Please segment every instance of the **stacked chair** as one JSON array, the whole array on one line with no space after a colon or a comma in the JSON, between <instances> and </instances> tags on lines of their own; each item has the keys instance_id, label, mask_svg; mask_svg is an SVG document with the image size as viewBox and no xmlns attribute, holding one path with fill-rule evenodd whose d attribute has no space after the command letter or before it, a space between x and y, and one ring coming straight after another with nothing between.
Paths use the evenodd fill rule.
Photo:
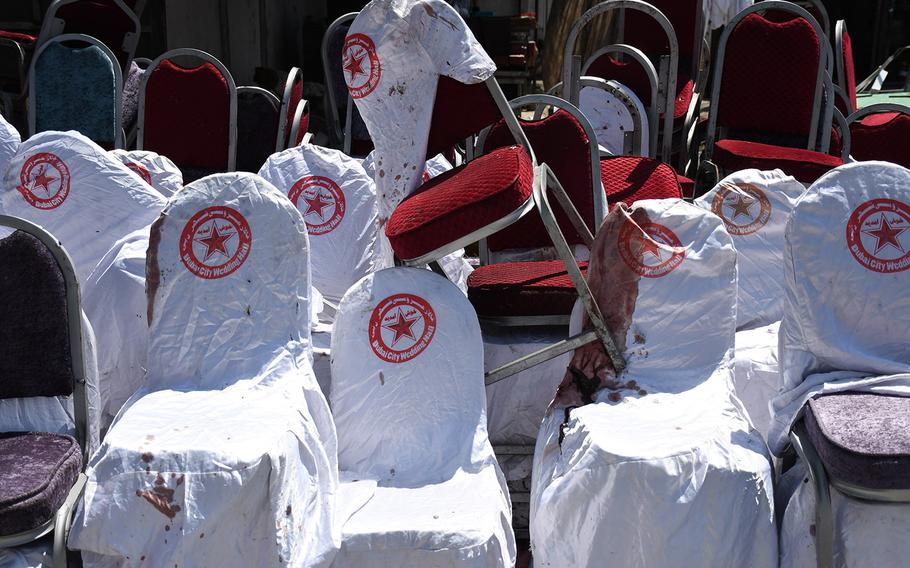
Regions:
<instances>
[{"instance_id":1,"label":"stacked chair","mask_svg":"<svg viewBox=\"0 0 910 568\"><path fill-rule=\"evenodd\" d=\"M306 108L306 102L302 98L303 79L300 69L296 67L292 67L285 81L278 120L278 129L275 147L276 152L295 145L294 138L295 126L300 126L300 119L297 114L301 104ZM307 127L303 127L304 133Z\"/></svg>"},{"instance_id":2,"label":"stacked chair","mask_svg":"<svg viewBox=\"0 0 910 568\"><path fill-rule=\"evenodd\" d=\"M280 115L282 103L272 92L259 87L243 86L237 88L237 169L241 171L256 172L274 151L279 132Z\"/></svg>"},{"instance_id":3,"label":"stacked chair","mask_svg":"<svg viewBox=\"0 0 910 568\"><path fill-rule=\"evenodd\" d=\"M39 46L58 35L75 33L87 35L96 38L107 46L114 55L123 74L129 70L139 40L140 24L137 14L122 0L54 0L47 9L38 38Z\"/></svg>"}]
</instances>

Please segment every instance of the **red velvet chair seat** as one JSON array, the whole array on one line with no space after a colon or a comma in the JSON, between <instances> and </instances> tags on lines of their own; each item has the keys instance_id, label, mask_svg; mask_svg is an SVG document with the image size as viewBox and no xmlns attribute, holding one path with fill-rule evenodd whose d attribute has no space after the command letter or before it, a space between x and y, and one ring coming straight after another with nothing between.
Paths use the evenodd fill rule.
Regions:
<instances>
[{"instance_id":1,"label":"red velvet chair seat","mask_svg":"<svg viewBox=\"0 0 910 568\"><path fill-rule=\"evenodd\" d=\"M713 158L713 162L728 172L752 168L767 170L778 168L802 182L811 183L830 170L844 163L840 157L804 149L737 140L721 140L716 143Z\"/></svg>"},{"instance_id":2,"label":"red velvet chair seat","mask_svg":"<svg viewBox=\"0 0 910 568\"><path fill-rule=\"evenodd\" d=\"M413 194L400 203L387 223L386 234L397 257L406 260L415 259L486 226L516 210L532 196L533 164L522 146L510 146L497 149L466 164L444 173L428 181Z\"/></svg>"},{"instance_id":3,"label":"red velvet chair seat","mask_svg":"<svg viewBox=\"0 0 910 568\"><path fill-rule=\"evenodd\" d=\"M637 200L647 199L681 198L680 184L676 172L668 165L655 159L633 156L618 156L601 159L600 165L602 182L611 208L620 201L630 206Z\"/></svg>"},{"instance_id":4,"label":"red velvet chair seat","mask_svg":"<svg viewBox=\"0 0 910 568\"><path fill-rule=\"evenodd\" d=\"M512 316L516 317L539 316L569 316L578 295L561 259L548 261L498 263L479 267L468 277L468 297L480 317ZM587 267L587 262L578 262L579 266L585 274Z\"/></svg>"}]
</instances>

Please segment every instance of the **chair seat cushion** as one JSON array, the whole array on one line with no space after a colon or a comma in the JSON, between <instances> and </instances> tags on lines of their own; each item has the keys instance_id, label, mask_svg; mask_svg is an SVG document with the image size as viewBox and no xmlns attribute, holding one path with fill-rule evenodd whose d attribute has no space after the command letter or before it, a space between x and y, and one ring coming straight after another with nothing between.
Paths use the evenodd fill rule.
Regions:
<instances>
[{"instance_id":1,"label":"chair seat cushion","mask_svg":"<svg viewBox=\"0 0 910 568\"><path fill-rule=\"evenodd\" d=\"M655 159L635 156L619 156L600 159L601 177L610 208L620 202L630 206L636 201L646 199L681 198L681 192L679 179L676 173L670 166Z\"/></svg>"},{"instance_id":2,"label":"chair seat cushion","mask_svg":"<svg viewBox=\"0 0 910 568\"><path fill-rule=\"evenodd\" d=\"M830 170L844 163L840 157L804 149L738 140L722 140L715 143L713 162L728 172L752 168L763 170L779 169L805 183L811 183Z\"/></svg>"},{"instance_id":3,"label":"chair seat cushion","mask_svg":"<svg viewBox=\"0 0 910 568\"><path fill-rule=\"evenodd\" d=\"M0 433L0 536L15 534L37 528L53 518L74 484L82 468L82 458L80 446L71 436L46 433Z\"/></svg>"},{"instance_id":4,"label":"chair seat cushion","mask_svg":"<svg viewBox=\"0 0 910 568\"><path fill-rule=\"evenodd\" d=\"M429 180L413 194L400 203L391 216L386 227L386 234L397 256L405 260L417 258L484 227L518 209L530 199L532 192L533 170L532 162L521 146L510 146L497 149L462 166L453 169Z\"/></svg>"},{"instance_id":5,"label":"chair seat cushion","mask_svg":"<svg viewBox=\"0 0 910 568\"><path fill-rule=\"evenodd\" d=\"M904 397L864 393L849 392L826 395L810 400L805 411L805 424L808 435L831 477L853 484L874 489L910 489L910 397Z\"/></svg>"},{"instance_id":6,"label":"chair seat cushion","mask_svg":"<svg viewBox=\"0 0 910 568\"><path fill-rule=\"evenodd\" d=\"M689 197L694 197L695 183L693 179L687 177L677 173L677 180L680 186L680 189L682 196Z\"/></svg>"},{"instance_id":7,"label":"chair seat cushion","mask_svg":"<svg viewBox=\"0 0 910 568\"><path fill-rule=\"evenodd\" d=\"M561 259L552 261L508 262L482 266L473 271L468 280L468 297L480 317L515 316L569 316L578 295ZM587 267L587 262L580 262L579 266L585 274Z\"/></svg>"}]
</instances>

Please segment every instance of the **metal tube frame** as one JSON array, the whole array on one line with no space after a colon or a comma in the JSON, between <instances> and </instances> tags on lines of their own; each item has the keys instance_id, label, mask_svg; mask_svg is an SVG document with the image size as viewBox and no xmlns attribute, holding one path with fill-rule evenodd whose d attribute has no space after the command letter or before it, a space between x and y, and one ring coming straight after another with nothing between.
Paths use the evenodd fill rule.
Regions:
<instances>
[{"instance_id":1,"label":"metal tube frame","mask_svg":"<svg viewBox=\"0 0 910 568\"><path fill-rule=\"evenodd\" d=\"M124 135L121 115L123 79L119 63L114 54L105 44L93 37L83 34L61 34L50 38L37 48L31 60L28 78L29 99L35 97L36 90L35 77L35 68L42 54L52 44L70 41L78 41L99 49L110 60L114 81L114 107L113 111L114 127L113 137L111 141L115 149L124 148ZM36 131L37 110L36 99L32 99L28 107L28 125L30 135L34 135Z\"/></svg>"},{"instance_id":2,"label":"metal tube frame","mask_svg":"<svg viewBox=\"0 0 910 568\"><path fill-rule=\"evenodd\" d=\"M74 409L75 437L80 445L84 468L88 462L88 439L89 423L86 396L86 375L83 337L80 287L72 261L60 242L51 234L36 224L20 218L0 214L0 225L22 231L38 239L53 256L63 276L65 285L71 362L74 380L72 397ZM55 567L66 567L66 541L76 505L82 493L87 479L84 473L80 473L66 499L52 519L37 528L17 534L0 537L0 548L7 548L35 541L54 531L53 560Z\"/></svg>"},{"instance_id":3,"label":"metal tube frame","mask_svg":"<svg viewBox=\"0 0 910 568\"><path fill-rule=\"evenodd\" d=\"M844 35L848 33L845 20L838 20L835 25L835 84L843 90L844 94L844 102L850 114L856 111L851 100L850 95L847 91L848 88L846 76L846 63L844 51ZM854 90L857 88L854 83Z\"/></svg>"},{"instance_id":4,"label":"metal tube frame","mask_svg":"<svg viewBox=\"0 0 910 568\"><path fill-rule=\"evenodd\" d=\"M305 110L308 105L308 101L306 99L302 99L298 104L294 114L290 135L288 139L288 148L294 147L298 146L305 141L303 138L299 138L300 134L299 130L300 128L302 118ZM308 134L309 133L304 133L304 139Z\"/></svg>"},{"instance_id":5,"label":"metal tube frame","mask_svg":"<svg viewBox=\"0 0 910 568\"><path fill-rule=\"evenodd\" d=\"M874 84L874 81L879 77L880 73L886 69L890 64L906 50L910 49L910 45L906 45L898 49L881 64L876 70L860 83L857 86L857 93L861 93Z\"/></svg>"},{"instance_id":6,"label":"metal tube frame","mask_svg":"<svg viewBox=\"0 0 910 568\"><path fill-rule=\"evenodd\" d=\"M137 150L143 150L145 127L145 108L147 92L147 84L156 69L163 61L172 59L176 57L192 57L200 61L200 65L206 63L212 64L221 74L228 88L229 100L229 138L227 162L227 172L233 172L236 168L237 134L237 88L232 76L223 63L210 54L201 50L190 48L178 48L164 53L154 60L143 74L140 82L136 142Z\"/></svg>"},{"instance_id":7,"label":"metal tube frame","mask_svg":"<svg viewBox=\"0 0 910 568\"><path fill-rule=\"evenodd\" d=\"M339 114L338 99L336 98L341 93L334 93L333 88L334 84L329 51L329 40L339 27L355 19L359 12L351 12L341 16L331 23L323 36L321 44L321 54L325 76L327 103L325 111L327 121L332 125L336 138L344 144L345 135ZM352 102L348 97L348 110ZM345 124L351 122L348 117ZM343 95L349 97L349 92Z\"/></svg>"},{"instance_id":8,"label":"metal tube frame","mask_svg":"<svg viewBox=\"0 0 910 568\"><path fill-rule=\"evenodd\" d=\"M296 113L296 109L289 109L294 84L300 77L301 73L299 67L292 67L286 80L285 87L282 98L280 102L278 132L276 142L275 151L278 152L292 146L291 142L293 139L287 131L287 121L288 113L292 112Z\"/></svg>"}]
</instances>

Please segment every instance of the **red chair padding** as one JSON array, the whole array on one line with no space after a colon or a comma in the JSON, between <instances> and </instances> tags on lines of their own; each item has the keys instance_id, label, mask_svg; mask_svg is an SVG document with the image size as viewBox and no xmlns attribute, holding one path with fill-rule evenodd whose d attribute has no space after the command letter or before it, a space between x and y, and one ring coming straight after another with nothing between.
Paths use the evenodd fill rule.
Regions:
<instances>
[{"instance_id":1,"label":"red chair padding","mask_svg":"<svg viewBox=\"0 0 910 568\"><path fill-rule=\"evenodd\" d=\"M594 231L593 181L591 177L591 147L583 126L568 112L560 110L538 121L519 121L535 153L538 163L546 163L552 170L589 228ZM487 242L489 249L494 251L515 248L536 248L553 246L539 216L530 215L490 237ZM490 132L485 142L485 151L514 144L514 139L504 121L500 121ZM554 203L554 210L560 227L568 242L572 244L583 242L559 205Z\"/></svg>"},{"instance_id":2,"label":"red chair padding","mask_svg":"<svg viewBox=\"0 0 910 568\"><path fill-rule=\"evenodd\" d=\"M630 88L641 99L643 104L649 105L651 98L651 90L647 75L642 67L632 59L622 62L609 55L605 54L597 58L589 67L585 74L607 80L615 80ZM686 115L694 93L694 82L690 76L686 62L680 61L680 69L677 76L676 91L676 97L674 105L674 120L683 119Z\"/></svg>"},{"instance_id":3,"label":"red chair padding","mask_svg":"<svg viewBox=\"0 0 910 568\"><path fill-rule=\"evenodd\" d=\"M882 160L892 162L910 168L910 115L893 112L885 112L868 115L859 121L851 124L851 155L858 160Z\"/></svg>"},{"instance_id":4,"label":"red chair padding","mask_svg":"<svg viewBox=\"0 0 910 568\"><path fill-rule=\"evenodd\" d=\"M647 199L681 198L681 191L676 172L669 165L652 158L629 156L601 158L601 177L610 208L621 202L631 206L635 201Z\"/></svg>"},{"instance_id":5,"label":"red chair padding","mask_svg":"<svg viewBox=\"0 0 910 568\"><path fill-rule=\"evenodd\" d=\"M33 46L37 38L32 35L2 30L0 30L0 38L12 40L22 44L24 48L29 46Z\"/></svg>"},{"instance_id":6,"label":"red chair padding","mask_svg":"<svg viewBox=\"0 0 910 568\"><path fill-rule=\"evenodd\" d=\"M729 38L726 48L720 92L717 103L717 126L741 130L807 136L810 130L820 51L820 41L809 21L798 17L776 22L757 13L751 13L738 23Z\"/></svg>"},{"instance_id":7,"label":"red chair padding","mask_svg":"<svg viewBox=\"0 0 910 568\"><path fill-rule=\"evenodd\" d=\"M510 262L482 266L473 271L468 280L468 297L480 317L492 317L503 316L568 316L571 312L578 295L561 259L552 261ZM587 271L587 262L578 262L583 274Z\"/></svg>"},{"instance_id":8,"label":"red chair padding","mask_svg":"<svg viewBox=\"0 0 910 568\"><path fill-rule=\"evenodd\" d=\"M683 60L691 61L695 52L696 20L700 4L697 0L652 0L648 3L659 9L669 20L677 37L681 66ZM647 54L669 54L669 45L662 27L651 17L636 10L626 10L623 42L637 47Z\"/></svg>"},{"instance_id":9,"label":"red chair padding","mask_svg":"<svg viewBox=\"0 0 910 568\"><path fill-rule=\"evenodd\" d=\"M501 119L502 115L485 83L464 84L441 74L438 82L427 146L427 159L448 151L453 146Z\"/></svg>"},{"instance_id":10,"label":"red chair padding","mask_svg":"<svg viewBox=\"0 0 910 568\"><path fill-rule=\"evenodd\" d=\"M179 166L227 171L230 140L230 92L225 78L213 64L205 63L192 69L186 69L166 60L152 70L147 82L143 142L143 148L167 156Z\"/></svg>"},{"instance_id":11,"label":"red chair padding","mask_svg":"<svg viewBox=\"0 0 910 568\"><path fill-rule=\"evenodd\" d=\"M530 159L521 146L511 146L496 150L433 178L399 204L386 225L386 234L396 255L405 260L417 258L484 227L521 207L532 196L533 167Z\"/></svg>"},{"instance_id":12,"label":"red chair padding","mask_svg":"<svg viewBox=\"0 0 910 568\"><path fill-rule=\"evenodd\" d=\"M81 0L61 6L56 13L56 17L66 22L62 33L82 33L96 38L110 48L120 63L121 68L125 68L128 60L133 55L123 49L125 37L128 33L139 32L135 29L136 25L129 13L125 12L117 3L110 0Z\"/></svg>"},{"instance_id":13,"label":"red chair padding","mask_svg":"<svg viewBox=\"0 0 910 568\"><path fill-rule=\"evenodd\" d=\"M852 47L852 41L848 31L845 28L842 35L842 52L843 50L844 79L846 84L841 85L846 92L851 104L851 110L843 114L846 116L857 108L856 91L856 84L854 62Z\"/></svg>"},{"instance_id":14,"label":"red chair padding","mask_svg":"<svg viewBox=\"0 0 910 568\"><path fill-rule=\"evenodd\" d=\"M286 116L282 118L285 120L285 138L284 142L287 147L291 131L293 127L294 115L298 105L302 99L302 86L303 82L300 73L294 75L296 79L293 84L291 90L291 95L286 110ZM303 134L298 134L299 137L306 133L302 118L301 123L301 130ZM309 114L307 110L304 115L306 118L306 126L308 129L309 118ZM299 144L299 141L295 141L295 144Z\"/></svg>"},{"instance_id":15,"label":"red chair padding","mask_svg":"<svg viewBox=\"0 0 910 568\"><path fill-rule=\"evenodd\" d=\"M786 147L739 140L723 140L716 142L712 161L726 171L731 172L751 168L766 170L778 168L802 182L811 183L830 170L844 163L840 157L804 149Z\"/></svg>"},{"instance_id":16,"label":"red chair padding","mask_svg":"<svg viewBox=\"0 0 910 568\"><path fill-rule=\"evenodd\" d=\"M681 193L685 197L694 197L695 183L693 179L684 176L680 174L677 174L677 180L679 184Z\"/></svg>"}]
</instances>

